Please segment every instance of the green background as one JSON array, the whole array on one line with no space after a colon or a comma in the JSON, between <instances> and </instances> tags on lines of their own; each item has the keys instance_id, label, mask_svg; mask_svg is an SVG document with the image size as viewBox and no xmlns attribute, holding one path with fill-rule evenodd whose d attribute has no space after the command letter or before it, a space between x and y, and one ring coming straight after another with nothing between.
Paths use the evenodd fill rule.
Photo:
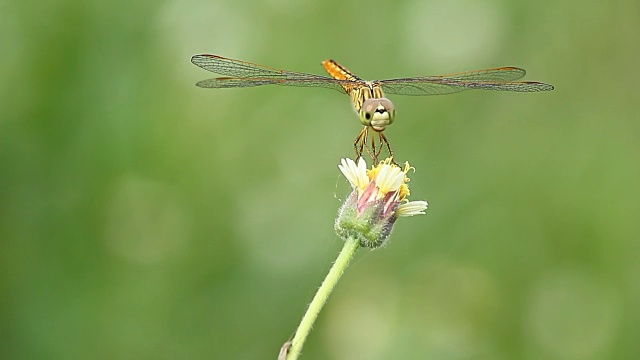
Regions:
<instances>
[{"instance_id":1,"label":"green background","mask_svg":"<svg viewBox=\"0 0 640 360\"><path fill-rule=\"evenodd\" d=\"M211 53L292 70L323 74L320 62L331 56L365 79L431 75L499 66L521 66L529 71L527 79L553 83L555 92L524 94L473 91L442 97L392 97L398 112L396 122L386 132L400 161L409 160L416 169L411 181L412 200L429 200L427 215L399 220L387 247L376 251L360 250L319 318L302 354L307 359L640 359L640 196L640 70L640 8L637 1L362 1L31 1L0 1L0 330L0 357L4 359L275 359L281 344L290 337L341 245L333 231L334 216L350 188L336 167L341 157L353 156L351 143L361 128L346 96L324 89L268 87L236 90L211 90L194 87L196 81L216 76L190 64L193 54Z\"/></svg>"}]
</instances>

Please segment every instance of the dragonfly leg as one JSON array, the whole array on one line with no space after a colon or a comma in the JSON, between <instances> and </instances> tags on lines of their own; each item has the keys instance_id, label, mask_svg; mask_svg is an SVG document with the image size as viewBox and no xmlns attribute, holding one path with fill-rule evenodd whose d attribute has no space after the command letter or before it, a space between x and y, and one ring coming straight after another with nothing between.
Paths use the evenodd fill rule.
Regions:
<instances>
[{"instance_id":1,"label":"dragonfly leg","mask_svg":"<svg viewBox=\"0 0 640 360\"><path fill-rule=\"evenodd\" d=\"M389 156L394 165L399 165L395 162L394 158L394 154L389 142L387 138L382 132L378 132L379 136L381 142L379 151L382 151L383 144L387 146L386 147L389 153Z\"/></svg>"},{"instance_id":2,"label":"dragonfly leg","mask_svg":"<svg viewBox=\"0 0 640 360\"><path fill-rule=\"evenodd\" d=\"M374 166L375 164L376 166L379 162L378 156L380 152L376 149L376 145L375 136L376 131L372 129L371 134L371 142L370 147L367 147L367 151L372 158Z\"/></svg>"},{"instance_id":3,"label":"dragonfly leg","mask_svg":"<svg viewBox=\"0 0 640 360\"><path fill-rule=\"evenodd\" d=\"M356 155L356 159L362 156L363 152L366 152L371 158L374 165L378 164L380 160L379 158L382 153L382 150L386 147L389 153L389 157L391 158L393 163L397 165L393 159L393 152L389 142L382 132L371 129L369 133L369 127L364 127L354 141L354 148ZM376 133L380 141L376 143Z\"/></svg>"},{"instance_id":4,"label":"dragonfly leg","mask_svg":"<svg viewBox=\"0 0 640 360\"><path fill-rule=\"evenodd\" d=\"M385 144L387 144L387 149L388 147L388 143L382 132L376 131L378 135L379 139L379 144L377 145L372 146L372 148L377 159L382 153L382 151Z\"/></svg>"},{"instance_id":5,"label":"dragonfly leg","mask_svg":"<svg viewBox=\"0 0 640 360\"><path fill-rule=\"evenodd\" d=\"M365 127L359 134L356 138L354 142L354 148L356 155L356 160L361 157L363 152L365 148L367 135L367 128Z\"/></svg>"}]
</instances>

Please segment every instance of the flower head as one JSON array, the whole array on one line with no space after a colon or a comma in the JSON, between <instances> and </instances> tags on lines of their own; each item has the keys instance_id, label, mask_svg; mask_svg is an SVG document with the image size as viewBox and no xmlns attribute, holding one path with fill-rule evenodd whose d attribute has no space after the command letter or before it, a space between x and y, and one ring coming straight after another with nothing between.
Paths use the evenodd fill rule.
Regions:
<instances>
[{"instance_id":1,"label":"flower head","mask_svg":"<svg viewBox=\"0 0 640 360\"><path fill-rule=\"evenodd\" d=\"M336 232L344 239L355 236L363 247L377 248L382 245L391 233L394 224L399 216L411 216L419 214L424 214L427 207L427 201L408 201L409 191L408 185L409 179L407 173L412 169L407 162L402 169L389 158L368 170L364 158L359 158L357 163L350 159L342 159L339 168L349 181L354 190L349 196L341 208L335 226Z\"/></svg>"}]
</instances>

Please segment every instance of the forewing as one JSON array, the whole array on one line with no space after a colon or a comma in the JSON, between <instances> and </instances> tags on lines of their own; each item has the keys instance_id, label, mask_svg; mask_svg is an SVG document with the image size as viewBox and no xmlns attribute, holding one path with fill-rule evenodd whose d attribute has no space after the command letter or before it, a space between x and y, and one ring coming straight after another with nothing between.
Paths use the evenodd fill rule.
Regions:
<instances>
[{"instance_id":1,"label":"forewing","mask_svg":"<svg viewBox=\"0 0 640 360\"><path fill-rule=\"evenodd\" d=\"M204 69L218 74L236 78L255 77L282 77L285 71L266 66L223 57L215 55L204 54L202 55L196 55L191 58L193 64Z\"/></svg>"},{"instance_id":2,"label":"forewing","mask_svg":"<svg viewBox=\"0 0 640 360\"><path fill-rule=\"evenodd\" d=\"M438 95L455 93L470 89L479 89L501 91L530 92L553 90L553 86L547 84L536 82L520 82L514 81L523 77L527 73L524 69L513 67L504 67L500 68L472 71L439 76L384 80L379 82L385 92L392 94L407 95Z\"/></svg>"},{"instance_id":3,"label":"forewing","mask_svg":"<svg viewBox=\"0 0 640 360\"><path fill-rule=\"evenodd\" d=\"M426 77L429 78L450 79L468 81L506 81L504 82L514 81L523 78L527 72L523 69L514 67L503 67L497 68L480 70L463 72L445 75Z\"/></svg>"},{"instance_id":4,"label":"forewing","mask_svg":"<svg viewBox=\"0 0 640 360\"><path fill-rule=\"evenodd\" d=\"M205 88L229 88L252 87L266 85L296 86L299 87L323 87L332 89L345 93L343 84L348 85L351 81L339 80L334 79L324 76L277 69L266 66L214 55L202 54L204 55L196 55L191 58L192 63L206 70L219 74L228 76L200 81L195 85Z\"/></svg>"},{"instance_id":5,"label":"forewing","mask_svg":"<svg viewBox=\"0 0 640 360\"><path fill-rule=\"evenodd\" d=\"M391 94L416 96L429 95L439 95L455 93L471 89L477 89L499 91L524 92L530 92L549 91L554 89L553 85L537 82L499 82L493 81L477 82L455 81L450 79L445 82L442 80L432 80L426 81L422 80L410 81L405 81L409 79L404 79L404 81L398 82L391 80L381 82L382 89L387 93Z\"/></svg>"},{"instance_id":6,"label":"forewing","mask_svg":"<svg viewBox=\"0 0 640 360\"><path fill-rule=\"evenodd\" d=\"M467 90L467 88L444 83L433 80L421 80L413 78L415 79L396 79L379 81L384 92L388 94L407 95L414 96L437 95L441 95L455 93Z\"/></svg>"}]
</instances>

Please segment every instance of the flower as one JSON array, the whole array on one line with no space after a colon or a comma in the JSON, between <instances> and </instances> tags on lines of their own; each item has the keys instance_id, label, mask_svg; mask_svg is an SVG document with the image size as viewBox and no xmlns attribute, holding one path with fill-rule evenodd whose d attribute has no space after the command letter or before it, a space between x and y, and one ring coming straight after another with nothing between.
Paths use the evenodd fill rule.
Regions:
<instances>
[{"instance_id":1,"label":"flower","mask_svg":"<svg viewBox=\"0 0 640 360\"><path fill-rule=\"evenodd\" d=\"M366 163L363 158L359 158L357 163L350 159L341 159L341 163L338 167L348 180L354 190L349 196L341 208L335 224L335 231L345 240L350 237L355 237L363 247L377 248L383 244L389 236L398 217L424 214L428 204L424 201L412 201L406 200L410 193L407 184L410 180L407 174L412 168L407 161L402 169L389 158L367 170Z\"/></svg>"}]
</instances>

